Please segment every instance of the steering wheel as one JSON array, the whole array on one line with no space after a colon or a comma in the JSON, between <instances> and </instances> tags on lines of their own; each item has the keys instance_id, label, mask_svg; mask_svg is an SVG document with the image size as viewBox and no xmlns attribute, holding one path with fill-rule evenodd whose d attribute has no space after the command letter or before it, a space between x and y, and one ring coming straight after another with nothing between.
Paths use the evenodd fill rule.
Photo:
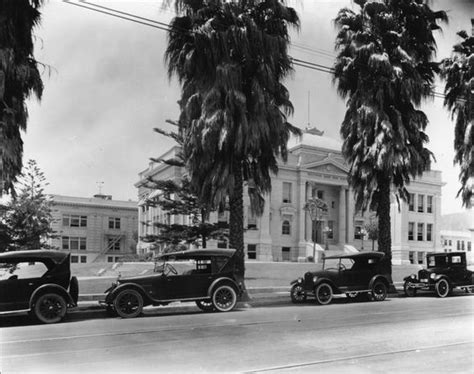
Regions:
<instances>
[{"instance_id":1,"label":"steering wheel","mask_svg":"<svg viewBox=\"0 0 474 374\"><path fill-rule=\"evenodd\" d=\"M179 274L178 273L176 269L175 270L174 266L169 263L166 263L165 266L164 272L167 271L168 271L167 274L171 273L175 275Z\"/></svg>"}]
</instances>

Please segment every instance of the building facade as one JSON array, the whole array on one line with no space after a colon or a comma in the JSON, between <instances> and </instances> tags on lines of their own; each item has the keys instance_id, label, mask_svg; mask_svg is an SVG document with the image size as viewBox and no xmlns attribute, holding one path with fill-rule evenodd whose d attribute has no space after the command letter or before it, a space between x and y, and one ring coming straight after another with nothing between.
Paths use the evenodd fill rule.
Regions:
<instances>
[{"instance_id":1,"label":"building facade","mask_svg":"<svg viewBox=\"0 0 474 374\"><path fill-rule=\"evenodd\" d=\"M244 187L244 208L245 242L247 258L263 261L307 261L314 254L318 259L324 251L352 251L377 249L377 244L369 240L365 231L365 224L376 219L374 214L356 212L353 194L347 183L348 168L341 153L341 142L325 136L315 129L307 129L303 134L289 144L288 162L279 164L279 173L272 178L272 191L265 199L265 208L262 217L253 216L250 209L250 203ZM441 250L438 224L440 214L441 182L441 171L426 171L422 177L411 183L408 187L411 199L409 204L400 201L400 207L394 197L391 209L393 263L418 263L424 259L426 253ZM175 167L151 163L148 168L139 174L138 190L141 201L151 194L160 193L143 188L146 178L160 179L180 178L182 171ZM150 208L142 205L139 211L139 221L143 223L139 230L139 236L154 229L152 223L156 220L163 222L184 222L185 217L166 217L156 208ZM313 196L326 202L327 211L319 210L313 218L304 208L307 201ZM225 212L211 214L211 220L218 221L227 219ZM178 148L174 148L160 158L166 158L171 156ZM140 245L141 251L148 251L147 245ZM214 243L224 247L227 243Z\"/></svg>"},{"instance_id":2,"label":"building facade","mask_svg":"<svg viewBox=\"0 0 474 374\"><path fill-rule=\"evenodd\" d=\"M474 246L474 198L473 198L469 208L464 212L445 215L441 216L441 242L444 252L452 252L461 251L466 252L467 256L466 257L468 264L474 265L473 244Z\"/></svg>"},{"instance_id":3,"label":"building facade","mask_svg":"<svg viewBox=\"0 0 474 374\"><path fill-rule=\"evenodd\" d=\"M74 197L57 195L51 195L52 201L53 228L58 238L52 239L52 245L71 253L71 263L88 263L98 261L117 262L130 255L136 255L136 234L138 222L137 202L112 200L111 196L98 194L91 198Z\"/></svg>"}]
</instances>

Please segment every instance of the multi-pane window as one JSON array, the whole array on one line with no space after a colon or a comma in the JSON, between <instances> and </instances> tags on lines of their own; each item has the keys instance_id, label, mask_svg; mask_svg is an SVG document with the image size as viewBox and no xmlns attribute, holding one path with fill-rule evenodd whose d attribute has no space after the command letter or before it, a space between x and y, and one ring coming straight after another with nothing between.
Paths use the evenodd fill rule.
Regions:
<instances>
[{"instance_id":1,"label":"multi-pane window","mask_svg":"<svg viewBox=\"0 0 474 374\"><path fill-rule=\"evenodd\" d=\"M62 249L65 250L86 250L87 248L86 242L86 237L75 237L63 236L62 239Z\"/></svg>"},{"instance_id":2,"label":"multi-pane window","mask_svg":"<svg viewBox=\"0 0 474 374\"><path fill-rule=\"evenodd\" d=\"M467 244L467 251L470 252L471 250L471 244L472 246L471 241L468 241Z\"/></svg>"},{"instance_id":3,"label":"multi-pane window","mask_svg":"<svg viewBox=\"0 0 474 374\"><path fill-rule=\"evenodd\" d=\"M283 203L291 203L292 201L292 183L288 182L283 182Z\"/></svg>"},{"instance_id":4,"label":"multi-pane window","mask_svg":"<svg viewBox=\"0 0 474 374\"><path fill-rule=\"evenodd\" d=\"M249 206L248 211L247 228L250 229L257 229L257 218L255 214L253 213L251 208Z\"/></svg>"},{"instance_id":5,"label":"multi-pane window","mask_svg":"<svg viewBox=\"0 0 474 374\"><path fill-rule=\"evenodd\" d=\"M72 255L70 259L70 262L72 263L76 263L80 262L77 260L79 260L79 256L73 255Z\"/></svg>"},{"instance_id":6,"label":"multi-pane window","mask_svg":"<svg viewBox=\"0 0 474 374\"><path fill-rule=\"evenodd\" d=\"M461 250L464 251L465 249L465 241L462 241L461 244Z\"/></svg>"},{"instance_id":7,"label":"multi-pane window","mask_svg":"<svg viewBox=\"0 0 474 374\"><path fill-rule=\"evenodd\" d=\"M414 226L415 226L414 222L409 222L408 225L408 240L414 240Z\"/></svg>"},{"instance_id":8,"label":"multi-pane window","mask_svg":"<svg viewBox=\"0 0 474 374\"><path fill-rule=\"evenodd\" d=\"M422 252L418 252L418 264L423 264L424 257L424 253Z\"/></svg>"},{"instance_id":9,"label":"multi-pane window","mask_svg":"<svg viewBox=\"0 0 474 374\"><path fill-rule=\"evenodd\" d=\"M433 213L433 196L429 196L428 194L427 199L427 213Z\"/></svg>"},{"instance_id":10,"label":"multi-pane window","mask_svg":"<svg viewBox=\"0 0 474 374\"><path fill-rule=\"evenodd\" d=\"M66 227L87 227L87 216L75 215L63 215L62 222L63 226Z\"/></svg>"},{"instance_id":11,"label":"multi-pane window","mask_svg":"<svg viewBox=\"0 0 474 374\"><path fill-rule=\"evenodd\" d=\"M80 262L83 263L87 263L87 256L80 256Z\"/></svg>"},{"instance_id":12,"label":"multi-pane window","mask_svg":"<svg viewBox=\"0 0 474 374\"><path fill-rule=\"evenodd\" d=\"M409 253L409 260L410 264L414 264L414 256L415 252L411 251Z\"/></svg>"},{"instance_id":13,"label":"multi-pane window","mask_svg":"<svg viewBox=\"0 0 474 374\"><path fill-rule=\"evenodd\" d=\"M282 224L282 235L290 235L291 233L291 225L289 221L290 220L284 220Z\"/></svg>"},{"instance_id":14,"label":"multi-pane window","mask_svg":"<svg viewBox=\"0 0 474 374\"><path fill-rule=\"evenodd\" d=\"M422 194L418 195L418 211L419 213L423 213L424 211L424 195L420 195Z\"/></svg>"},{"instance_id":15,"label":"multi-pane window","mask_svg":"<svg viewBox=\"0 0 474 374\"><path fill-rule=\"evenodd\" d=\"M417 240L419 241L423 241L424 235L424 223L418 223L417 226Z\"/></svg>"},{"instance_id":16,"label":"multi-pane window","mask_svg":"<svg viewBox=\"0 0 474 374\"><path fill-rule=\"evenodd\" d=\"M114 238L109 238L108 241L108 250L115 251L120 251L120 240L118 240Z\"/></svg>"},{"instance_id":17,"label":"multi-pane window","mask_svg":"<svg viewBox=\"0 0 474 374\"><path fill-rule=\"evenodd\" d=\"M117 217L109 217L109 220L108 225L109 229L120 229L121 223L121 219Z\"/></svg>"},{"instance_id":18,"label":"multi-pane window","mask_svg":"<svg viewBox=\"0 0 474 374\"><path fill-rule=\"evenodd\" d=\"M256 246L257 248L256 244L248 244L247 247L247 251L248 259L256 259L256 253L257 251Z\"/></svg>"},{"instance_id":19,"label":"multi-pane window","mask_svg":"<svg viewBox=\"0 0 474 374\"><path fill-rule=\"evenodd\" d=\"M414 193L410 193L408 197L408 201L409 211L414 211L415 209L415 195Z\"/></svg>"},{"instance_id":20,"label":"multi-pane window","mask_svg":"<svg viewBox=\"0 0 474 374\"><path fill-rule=\"evenodd\" d=\"M457 250L458 252L460 249L460 242L461 241L457 240L457 246L456 244Z\"/></svg>"},{"instance_id":21,"label":"multi-pane window","mask_svg":"<svg viewBox=\"0 0 474 374\"><path fill-rule=\"evenodd\" d=\"M427 229L426 236L426 240L428 241L432 241L432 237L433 225L429 223L428 222L426 229Z\"/></svg>"}]
</instances>

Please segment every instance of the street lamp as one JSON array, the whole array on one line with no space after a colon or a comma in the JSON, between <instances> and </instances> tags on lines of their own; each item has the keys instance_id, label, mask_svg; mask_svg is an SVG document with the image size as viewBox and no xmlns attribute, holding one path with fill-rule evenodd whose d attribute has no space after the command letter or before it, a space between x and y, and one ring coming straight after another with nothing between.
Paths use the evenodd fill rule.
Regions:
<instances>
[{"instance_id":1,"label":"street lamp","mask_svg":"<svg viewBox=\"0 0 474 374\"><path fill-rule=\"evenodd\" d=\"M328 244L328 240L329 234L330 234L332 230L327 226L326 226L323 231L325 235L325 249L326 251L329 250Z\"/></svg>"},{"instance_id":2,"label":"street lamp","mask_svg":"<svg viewBox=\"0 0 474 374\"><path fill-rule=\"evenodd\" d=\"M322 214L323 211L327 211L327 204L321 199L315 197L308 199L303 209L309 213L312 223L312 229L313 251L313 262L316 262L316 248L315 250L316 242L315 224L318 218L318 213Z\"/></svg>"}]
</instances>

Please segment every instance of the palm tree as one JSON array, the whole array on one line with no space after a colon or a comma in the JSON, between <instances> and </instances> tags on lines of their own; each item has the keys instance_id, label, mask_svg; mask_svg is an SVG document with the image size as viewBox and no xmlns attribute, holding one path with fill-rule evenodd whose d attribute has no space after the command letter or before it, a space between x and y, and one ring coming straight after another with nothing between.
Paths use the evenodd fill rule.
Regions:
<instances>
[{"instance_id":1,"label":"palm tree","mask_svg":"<svg viewBox=\"0 0 474 374\"><path fill-rule=\"evenodd\" d=\"M184 151L188 156L187 167L191 181L202 199L214 207L229 207L229 245L236 249L239 256L239 274L244 275L243 210L243 186L246 181L253 197L262 196L271 190L271 173L278 173L278 157L287 158L287 142L291 133L299 134L299 130L288 123L287 118L293 110L288 91L281 82L293 68L288 52L289 37L288 26L298 26L298 17L293 9L285 6L281 0L236 0L232 1L178 0L175 7L179 15L172 21L166 57L170 76L176 75L182 85L181 108L181 123L186 139ZM262 209L262 199L252 198L254 208L259 213Z\"/></svg>"},{"instance_id":2,"label":"palm tree","mask_svg":"<svg viewBox=\"0 0 474 374\"><path fill-rule=\"evenodd\" d=\"M32 30L39 24L41 15L39 10L44 0L0 0L0 12L2 20L0 22L0 155L3 166L0 176L0 196L3 191L14 193L13 185L22 168L23 142L21 138L21 132L26 130L28 114L25 102L27 98L33 94L40 100L42 93L43 85L38 68L38 64L33 55L33 39Z\"/></svg>"},{"instance_id":3,"label":"palm tree","mask_svg":"<svg viewBox=\"0 0 474 374\"><path fill-rule=\"evenodd\" d=\"M390 209L392 186L397 199L407 200L406 184L429 168L431 153L425 146L429 139L424 130L429 122L426 115L418 108L422 100L430 95L437 65L431 61L436 47L432 31L438 28L437 21L446 19L445 12L434 12L421 0L393 0L375 1L357 0L360 10L356 12L346 8L339 11L335 23L339 30L336 40L337 54L334 77L338 92L347 102L347 110L341 126L341 133L343 140L343 154L350 167L348 180L355 193L356 209L364 211L369 208L377 213L379 225L378 247L386 253L386 269L391 272L391 250Z\"/></svg>"},{"instance_id":4,"label":"palm tree","mask_svg":"<svg viewBox=\"0 0 474 374\"><path fill-rule=\"evenodd\" d=\"M453 53L452 57L442 60L441 75L445 82L445 96L444 105L451 111L452 117L455 121L455 138L454 142L455 154L454 162L460 165L460 173L459 178L461 182L461 187L457 195L462 195L463 205L468 206L474 193L474 187L472 183L469 183L469 179L474 177L474 57L474 36L469 36L466 31L462 31L457 34L462 38L461 42L453 46Z\"/></svg>"}]
</instances>

